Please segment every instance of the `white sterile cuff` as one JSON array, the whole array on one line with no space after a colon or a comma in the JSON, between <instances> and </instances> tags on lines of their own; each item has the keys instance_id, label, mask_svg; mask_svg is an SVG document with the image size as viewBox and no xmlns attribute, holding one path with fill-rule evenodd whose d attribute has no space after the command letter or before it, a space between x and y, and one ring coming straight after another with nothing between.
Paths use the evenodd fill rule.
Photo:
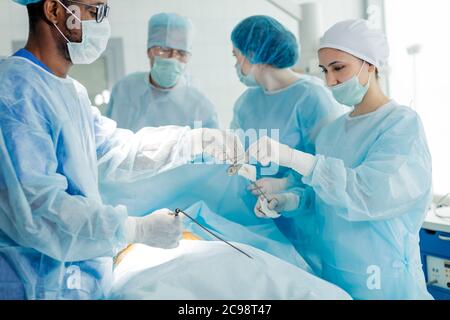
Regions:
<instances>
[{"instance_id":1,"label":"white sterile cuff","mask_svg":"<svg viewBox=\"0 0 450 320\"><path fill-rule=\"evenodd\" d=\"M204 150L203 149L203 129L194 129L190 131L191 142L190 140L191 146L191 156L194 158L202 154Z\"/></svg>"},{"instance_id":2,"label":"white sterile cuff","mask_svg":"<svg viewBox=\"0 0 450 320\"><path fill-rule=\"evenodd\" d=\"M289 192L282 195L285 197L286 200L283 209L282 207L283 211L293 211L298 209L300 205L300 199L299 195L292 193Z\"/></svg>"},{"instance_id":3,"label":"white sterile cuff","mask_svg":"<svg viewBox=\"0 0 450 320\"><path fill-rule=\"evenodd\" d=\"M252 182L254 182L256 181L257 173L256 167L252 165L244 164L240 169L238 172L239 175L243 177Z\"/></svg>"},{"instance_id":4,"label":"white sterile cuff","mask_svg":"<svg viewBox=\"0 0 450 320\"><path fill-rule=\"evenodd\" d=\"M134 217L129 217L125 220L124 227L124 232L126 240L126 241L128 244L132 244L136 242L136 227L138 222L138 218Z\"/></svg>"},{"instance_id":5,"label":"white sterile cuff","mask_svg":"<svg viewBox=\"0 0 450 320\"><path fill-rule=\"evenodd\" d=\"M265 199L264 199L259 203L261 204L261 208L260 210L266 217L275 219L281 217L281 216L277 211L269 209L269 202Z\"/></svg>"},{"instance_id":6,"label":"white sterile cuff","mask_svg":"<svg viewBox=\"0 0 450 320\"><path fill-rule=\"evenodd\" d=\"M293 150L292 154L291 163L290 167L294 170L302 175L302 176L307 177L312 173L316 165L318 160L316 156L310 154L295 150Z\"/></svg>"}]
</instances>

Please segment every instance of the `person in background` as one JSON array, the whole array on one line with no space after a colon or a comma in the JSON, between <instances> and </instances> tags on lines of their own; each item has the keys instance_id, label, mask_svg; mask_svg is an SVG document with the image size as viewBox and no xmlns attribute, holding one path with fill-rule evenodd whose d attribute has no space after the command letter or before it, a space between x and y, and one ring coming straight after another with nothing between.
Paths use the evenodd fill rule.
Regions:
<instances>
[{"instance_id":1,"label":"person in background","mask_svg":"<svg viewBox=\"0 0 450 320\"><path fill-rule=\"evenodd\" d=\"M162 13L154 16L150 19L148 27L148 49L147 53L150 61L151 68L150 72L140 72L132 74L119 81L113 88L111 98L106 112L106 116L116 121L119 127L129 129L136 132L144 127L154 127L171 125L195 127L195 122L200 122L199 126L206 128L218 128L218 122L215 107L207 97L187 80L185 73L192 54L193 28L191 20L173 13Z\"/></svg>"},{"instance_id":2,"label":"person in background","mask_svg":"<svg viewBox=\"0 0 450 320\"><path fill-rule=\"evenodd\" d=\"M235 68L240 81L248 87L235 104L231 129L253 130L267 130L268 134L273 130L279 130L279 141L297 150L310 153L315 153L316 138L323 127L336 119L346 110L335 101L331 93L319 79L300 75L290 69L300 61L300 46L294 35L275 19L267 16L252 16L239 23L234 29L231 36L236 63ZM298 178L294 172L281 168L275 176L281 180L265 177L256 182L256 185L250 185L250 189L256 196L262 191L269 194L277 194L285 200L279 202L278 212L287 212L275 222L278 227L292 243L314 270L320 268L317 264L318 258L314 257L312 236L314 228L311 213L306 207L313 207L309 201L314 196L305 194L302 185L291 190ZM254 211L259 218L273 218L271 214L261 211L261 202L257 202ZM293 215L290 211L300 207L300 201L305 202L300 213ZM278 217L278 213L272 212Z\"/></svg>"}]
</instances>

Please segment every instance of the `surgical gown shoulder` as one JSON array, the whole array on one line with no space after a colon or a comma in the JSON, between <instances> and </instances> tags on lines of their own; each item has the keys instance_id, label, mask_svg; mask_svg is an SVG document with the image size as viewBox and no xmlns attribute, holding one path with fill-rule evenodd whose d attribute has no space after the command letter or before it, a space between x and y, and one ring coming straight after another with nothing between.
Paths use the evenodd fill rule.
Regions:
<instances>
[{"instance_id":1,"label":"surgical gown shoulder","mask_svg":"<svg viewBox=\"0 0 450 320\"><path fill-rule=\"evenodd\" d=\"M418 150L421 156L430 157L424 128L420 117L415 111L410 108L392 101L375 112L359 117L352 118L349 114L345 114L325 127L320 134L317 143L321 152L323 149L335 149L338 144L341 148L355 146L355 143L359 145L358 150L366 148L382 148L388 152L408 154L413 150ZM390 145L395 145L397 150L390 150Z\"/></svg>"},{"instance_id":2,"label":"surgical gown shoulder","mask_svg":"<svg viewBox=\"0 0 450 320\"><path fill-rule=\"evenodd\" d=\"M157 91L159 90L149 85L149 72L137 72L126 76L117 82L112 91L116 94L125 95L130 95L130 93L137 94L143 94L150 91ZM206 99L205 95L196 87L188 83L187 84L183 84L167 92L167 94L183 94L184 97L189 96L185 102L192 102ZM165 92L161 90L160 92Z\"/></svg>"},{"instance_id":3,"label":"surgical gown shoulder","mask_svg":"<svg viewBox=\"0 0 450 320\"><path fill-rule=\"evenodd\" d=\"M67 107L62 101L68 101L75 102L75 96L77 105L82 108L81 112L89 118L91 113L91 104L85 87L75 80L69 77L64 79L57 77L31 62L23 58L16 57L12 57L7 59L0 64L0 113L8 113L7 117L1 119L15 119L21 122L51 128L60 125L70 117L70 113Z\"/></svg>"},{"instance_id":4,"label":"surgical gown shoulder","mask_svg":"<svg viewBox=\"0 0 450 320\"><path fill-rule=\"evenodd\" d=\"M417 112L409 107L401 105L394 101L390 101L388 104L379 109L375 112L365 115L357 117L350 117L350 111L340 117L334 122L324 128L324 133L332 134L340 129L348 132L354 127L366 131L375 131L379 133L388 131L401 127L404 129L410 128L408 132L415 136L423 131L423 127L421 119ZM358 126L359 123L364 123L364 126Z\"/></svg>"},{"instance_id":5,"label":"surgical gown shoulder","mask_svg":"<svg viewBox=\"0 0 450 320\"><path fill-rule=\"evenodd\" d=\"M12 57L3 61L0 65L0 96L5 104L9 99L13 103L21 99L28 98L32 98L35 94L39 94L39 89L43 85L47 83L46 71L23 58Z\"/></svg>"},{"instance_id":6,"label":"surgical gown shoulder","mask_svg":"<svg viewBox=\"0 0 450 320\"><path fill-rule=\"evenodd\" d=\"M78 94L82 94L84 98L88 96L86 88L80 83L69 76L65 79L57 77L31 62L23 58L17 57L12 57L3 61L0 65L0 77L2 85L0 87L0 96L3 98L11 98L15 100L20 99L33 98L32 92L38 95L43 95L48 94L48 87L51 86L55 95L60 88L74 88Z\"/></svg>"},{"instance_id":7,"label":"surgical gown shoulder","mask_svg":"<svg viewBox=\"0 0 450 320\"><path fill-rule=\"evenodd\" d=\"M285 113L296 111L301 121L315 121L318 119L330 118L328 119L334 119L346 112L346 108L338 104L332 96L331 92L324 85L320 79L313 77L303 77L287 88L271 93L267 93L261 88L250 88L242 94L236 103L234 109L235 115L240 116L252 111L259 106L258 102L263 101L268 101L271 109L279 107L281 112Z\"/></svg>"},{"instance_id":8,"label":"surgical gown shoulder","mask_svg":"<svg viewBox=\"0 0 450 320\"><path fill-rule=\"evenodd\" d=\"M145 89L148 85L148 76L149 76L148 72L136 72L131 74L124 77L117 82L114 87L116 90L119 89L131 89L135 90L138 88Z\"/></svg>"}]
</instances>

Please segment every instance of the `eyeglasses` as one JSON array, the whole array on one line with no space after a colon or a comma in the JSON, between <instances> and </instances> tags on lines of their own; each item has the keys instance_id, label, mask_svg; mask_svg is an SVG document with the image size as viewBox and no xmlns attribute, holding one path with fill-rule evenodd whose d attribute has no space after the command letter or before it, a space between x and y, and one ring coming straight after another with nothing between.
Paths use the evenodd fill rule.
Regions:
<instances>
[{"instance_id":1,"label":"eyeglasses","mask_svg":"<svg viewBox=\"0 0 450 320\"><path fill-rule=\"evenodd\" d=\"M156 55L160 57L167 58L171 58L176 56L180 58L178 59L183 62L187 62L191 56L189 52L182 50L175 49L163 47L156 46L156 47L151 48L152 52Z\"/></svg>"},{"instance_id":2,"label":"eyeglasses","mask_svg":"<svg viewBox=\"0 0 450 320\"><path fill-rule=\"evenodd\" d=\"M92 5L77 1L68 0L69 2L83 5L89 7L95 7L96 9L96 21L97 23L101 23L104 19L105 18L107 18L109 14L110 8L107 4Z\"/></svg>"}]
</instances>

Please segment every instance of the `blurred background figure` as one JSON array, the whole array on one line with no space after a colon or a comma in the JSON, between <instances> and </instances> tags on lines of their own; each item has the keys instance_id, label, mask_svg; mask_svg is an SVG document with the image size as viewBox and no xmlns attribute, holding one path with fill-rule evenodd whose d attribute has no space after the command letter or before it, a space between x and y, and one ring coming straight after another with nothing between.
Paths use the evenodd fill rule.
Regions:
<instances>
[{"instance_id":1,"label":"blurred background figure","mask_svg":"<svg viewBox=\"0 0 450 320\"><path fill-rule=\"evenodd\" d=\"M150 19L148 29L148 57L150 61L151 71L134 73L122 79L114 86L106 115L117 122L119 127L137 131L145 127L152 127L172 125L195 127L195 122L200 122L196 127L218 128L216 109L208 98L194 86L190 82L185 75L187 66L191 58L193 31L193 27L190 19L171 13L162 13L154 16Z\"/></svg>"}]
</instances>

